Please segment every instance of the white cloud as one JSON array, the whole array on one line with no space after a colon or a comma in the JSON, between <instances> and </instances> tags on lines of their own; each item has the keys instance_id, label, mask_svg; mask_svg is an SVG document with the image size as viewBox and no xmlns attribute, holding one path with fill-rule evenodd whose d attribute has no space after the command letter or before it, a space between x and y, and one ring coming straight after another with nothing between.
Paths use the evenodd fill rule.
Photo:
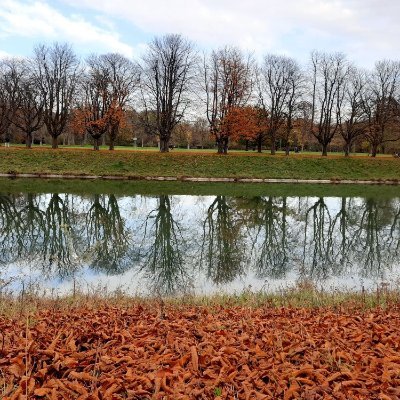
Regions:
<instances>
[{"instance_id":1,"label":"white cloud","mask_svg":"<svg viewBox=\"0 0 400 400\"><path fill-rule=\"evenodd\" d=\"M306 58L310 50L315 48L328 51L344 51L352 58L364 65L371 65L373 60L384 57L396 57L400 52L400 25L397 21L400 10L400 2L396 0L221 0L149 0L145 1L139 0L128 1L123 0L62 0L78 9L88 8L127 20L145 32L156 34L171 32L181 33L205 47L222 45L226 43L238 45L258 53L269 51L279 51L299 57Z\"/></svg>"},{"instance_id":2,"label":"white cloud","mask_svg":"<svg viewBox=\"0 0 400 400\"><path fill-rule=\"evenodd\" d=\"M16 36L39 40L50 40L67 41L78 46L84 46L90 51L93 46L109 51L114 51L119 52L128 57L133 57L133 50L131 46L123 42L115 31L96 26L86 20L78 14L67 16L58 11L43 1L30 1L24 3L18 0L2 0L0 8L0 35L3 37L14 37Z\"/></svg>"},{"instance_id":3,"label":"white cloud","mask_svg":"<svg viewBox=\"0 0 400 400\"><path fill-rule=\"evenodd\" d=\"M118 51L130 57L141 52L143 36L171 33L180 33L194 41L202 48L213 48L229 44L237 45L254 53L259 58L267 52L276 52L294 56L301 61L308 59L309 52L314 49L329 51L343 51L352 59L362 66L370 67L376 59L397 58L400 53L400 25L397 20L400 13L400 1L396 0L199 0L59 0L55 3L48 0L0 0L0 37L25 37L34 40L67 40L87 51ZM125 28L131 24L138 36L121 37L118 31L121 20ZM66 15L61 3L75 8L75 15Z\"/></svg>"}]
</instances>

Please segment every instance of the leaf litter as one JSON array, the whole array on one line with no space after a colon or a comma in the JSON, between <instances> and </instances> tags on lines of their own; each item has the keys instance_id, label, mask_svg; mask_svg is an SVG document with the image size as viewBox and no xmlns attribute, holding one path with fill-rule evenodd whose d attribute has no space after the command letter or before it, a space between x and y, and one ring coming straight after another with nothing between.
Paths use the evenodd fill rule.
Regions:
<instances>
[{"instance_id":1,"label":"leaf litter","mask_svg":"<svg viewBox=\"0 0 400 400\"><path fill-rule=\"evenodd\" d=\"M385 309L337 311L332 309L217 307L167 305L162 316L151 306L138 304L128 308L104 306L98 309L42 310L31 316L29 326L24 319L0 317L0 397L5 400L34 399L77 399L81 400L112 399L247 399L290 399L372 399L391 400L400 399L400 307L395 306Z\"/></svg>"}]
</instances>

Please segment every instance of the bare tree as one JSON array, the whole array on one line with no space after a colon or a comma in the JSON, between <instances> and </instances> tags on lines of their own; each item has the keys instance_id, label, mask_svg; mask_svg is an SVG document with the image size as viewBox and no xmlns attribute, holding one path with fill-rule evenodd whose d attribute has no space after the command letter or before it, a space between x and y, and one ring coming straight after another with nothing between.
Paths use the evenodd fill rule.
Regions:
<instances>
[{"instance_id":1,"label":"bare tree","mask_svg":"<svg viewBox=\"0 0 400 400\"><path fill-rule=\"evenodd\" d=\"M29 62L22 60L20 60L17 67L19 70L19 78L17 83L16 81L17 88L15 106L15 110L13 113L12 123L26 135L26 146L31 149L33 138L33 134L43 126L43 100Z\"/></svg>"},{"instance_id":2,"label":"bare tree","mask_svg":"<svg viewBox=\"0 0 400 400\"><path fill-rule=\"evenodd\" d=\"M285 154L289 156L290 146L290 141L294 126L294 121L297 116L303 115L302 103L302 99L304 88L304 76L297 62L293 59L287 57L287 78L288 94L285 102L284 113L285 122L282 137L286 143Z\"/></svg>"},{"instance_id":3,"label":"bare tree","mask_svg":"<svg viewBox=\"0 0 400 400\"><path fill-rule=\"evenodd\" d=\"M35 78L39 88L44 103L43 114L44 123L52 139L52 148L58 148L58 138L63 132L67 123L79 75L79 62L71 47L67 44L54 43L52 46L40 45L34 49Z\"/></svg>"},{"instance_id":4,"label":"bare tree","mask_svg":"<svg viewBox=\"0 0 400 400\"><path fill-rule=\"evenodd\" d=\"M3 134L6 143L10 142L10 130L16 111L19 106L19 95L18 97L20 83L24 72L23 61L15 58L2 60L0 64L0 134Z\"/></svg>"},{"instance_id":5,"label":"bare tree","mask_svg":"<svg viewBox=\"0 0 400 400\"><path fill-rule=\"evenodd\" d=\"M183 118L190 103L190 95L191 85L194 79L196 57L192 43L181 36L176 34L169 34L164 36L155 38L148 46L147 52L144 56L141 71L141 88L144 111L144 122L148 129L155 133L160 139L160 152L169 152L169 143L173 130Z\"/></svg>"},{"instance_id":6,"label":"bare tree","mask_svg":"<svg viewBox=\"0 0 400 400\"><path fill-rule=\"evenodd\" d=\"M398 124L399 112L399 105L397 97L399 95L400 83L400 62L388 60L384 60L376 63L374 71L369 76L367 88L364 95L363 102L364 111L367 122L366 136L370 144L372 157L375 157L380 146L387 142L396 141L400 139Z\"/></svg>"},{"instance_id":7,"label":"bare tree","mask_svg":"<svg viewBox=\"0 0 400 400\"><path fill-rule=\"evenodd\" d=\"M339 129L340 121L339 117L344 97L344 85L348 69L348 64L344 54L340 53L334 53L330 54L326 53L313 52L311 55L311 86L312 106L311 129L314 136L322 146L322 155L327 157L327 150L328 146Z\"/></svg>"},{"instance_id":8,"label":"bare tree","mask_svg":"<svg viewBox=\"0 0 400 400\"><path fill-rule=\"evenodd\" d=\"M342 107L339 110L339 132L345 142L344 151L347 158L351 151L351 147L356 139L365 133L365 116L363 110L363 98L366 82L365 72L352 66L349 70L348 76L345 83L344 90L344 98Z\"/></svg>"},{"instance_id":9,"label":"bare tree","mask_svg":"<svg viewBox=\"0 0 400 400\"><path fill-rule=\"evenodd\" d=\"M115 141L118 135L121 122L121 117L130 98L139 85L139 77L140 73L138 65L134 63L125 57L117 53L111 53L99 56L99 60L107 72L109 77L115 113L111 116L110 125L110 130L109 134L110 138L110 144L109 149L114 150Z\"/></svg>"},{"instance_id":10,"label":"bare tree","mask_svg":"<svg viewBox=\"0 0 400 400\"><path fill-rule=\"evenodd\" d=\"M217 51L213 51L208 60L204 57L204 65L203 72L206 97L206 111L207 117L210 127L210 132L215 138L219 154L226 154L228 149L229 135L230 137L229 127L224 124L227 115L232 108L237 107L245 106L249 100L251 95L254 81L253 76L253 60L251 56L245 56L238 48L226 47Z\"/></svg>"},{"instance_id":11,"label":"bare tree","mask_svg":"<svg viewBox=\"0 0 400 400\"><path fill-rule=\"evenodd\" d=\"M278 132L287 119L287 130L285 130L285 134L289 135L292 129L292 122L295 105L297 102L299 85L301 77L300 70L295 60L285 56L267 55L265 58L257 79L260 103L262 107L268 114L268 128L267 133L271 142L271 153L273 156L276 152L276 141Z\"/></svg>"}]
</instances>

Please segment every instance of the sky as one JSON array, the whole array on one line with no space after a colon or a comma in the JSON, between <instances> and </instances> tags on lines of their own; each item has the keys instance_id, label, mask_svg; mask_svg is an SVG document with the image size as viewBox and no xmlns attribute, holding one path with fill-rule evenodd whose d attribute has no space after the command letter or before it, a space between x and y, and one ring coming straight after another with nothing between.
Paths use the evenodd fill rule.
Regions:
<instances>
[{"instance_id":1,"label":"sky","mask_svg":"<svg viewBox=\"0 0 400 400\"><path fill-rule=\"evenodd\" d=\"M147 44L153 37L169 33L179 33L193 41L199 51L206 51L228 45L234 45L252 53L259 61L266 53L283 54L296 58L300 63L306 63L312 50L331 52L342 51L360 67L372 68L376 60L387 58L400 60L400 0L395 0L167 0L0 0L0 56L29 56L37 43L69 42L82 58L91 53L119 52L132 59L138 59L145 50Z\"/></svg>"}]
</instances>

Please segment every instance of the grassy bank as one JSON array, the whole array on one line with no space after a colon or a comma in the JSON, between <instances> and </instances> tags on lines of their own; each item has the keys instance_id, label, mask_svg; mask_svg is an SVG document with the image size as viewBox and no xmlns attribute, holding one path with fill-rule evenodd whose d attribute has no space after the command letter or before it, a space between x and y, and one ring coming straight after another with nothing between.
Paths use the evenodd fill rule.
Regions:
<instances>
[{"instance_id":1,"label":"grassy bank","mask_svg":"<svg viewBox=\"0 0 400 400\"><path fill-rule=\"evenodd\" d=\"M10 149L0 148L0 173L41 173L45 174L108 175L138 177L153 176L251 178L260 178L327 179L338 180L343 179L366 180L398 180L400 176L400 160L392 157L382 157L374 159L365 157L346 158L342 157L326 157L302 155L293 155L286 157L282 155L272 156L265 154L253 154L234 153L227 156L197 152L173 152L166 154L161 154L157 152L123 151L108 152L104 151L95 152L91 150L65 149L56 150L46 149L26 149L14 148Z\"/></svg>"}]
</instances>

